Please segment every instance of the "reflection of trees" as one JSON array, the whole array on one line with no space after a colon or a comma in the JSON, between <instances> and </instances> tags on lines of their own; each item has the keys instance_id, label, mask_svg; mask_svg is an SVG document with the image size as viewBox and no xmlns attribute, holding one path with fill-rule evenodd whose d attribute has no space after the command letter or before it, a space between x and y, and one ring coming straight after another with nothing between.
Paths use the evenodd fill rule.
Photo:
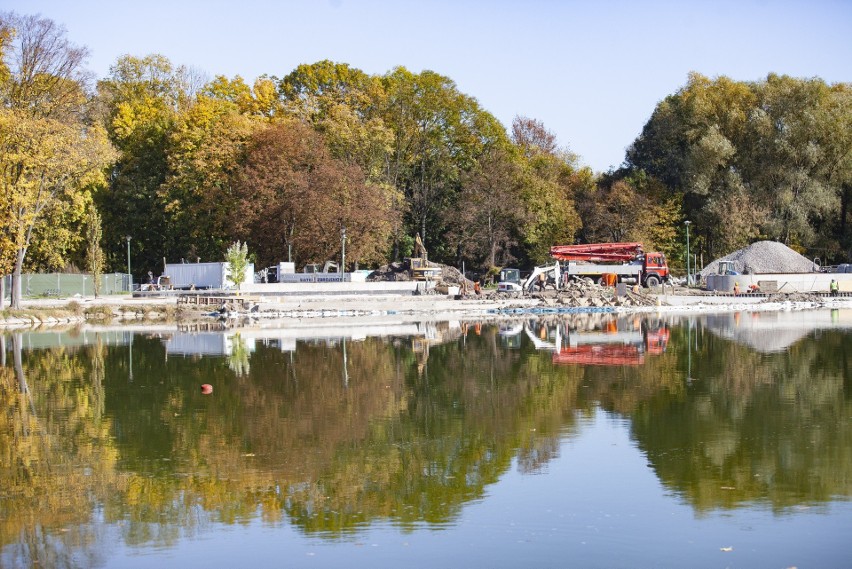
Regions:
<instances>
[{"instance_id":1,"label":"reflection of trees","mask_svg":"<svg viewBox=\"0 0 852 569\"><path fill-rule=\"evenodd\" d=\"M72 352L59 348L26 355L23 367L39 386L32 412L25 409L14 373L4 367L4 397L21 400L5 418L19 429L37 429L20 418L24 411L49 423L50 443L36 452L19 437L3 446L46 472L34 485L40 498L12 503L16 513L41 513L37 527L25 527L27 516L4 516L4 520L19 520L3 532L3 543L14 542L21 531L29 535L68 525L84 527L100 504L106 522L121 521L124 540L130 544L155 542L166 545L209 519L228 523L260 514L270 522L286 516L307 531L338 533L378 518L391 518L401 524L446 522L506 469L518 452L523 470L539 470L556 451L566 418L572 416L574 383L569 372L553 373L544 354L501 350L494 330L486 328L483 335L431 348L430 365L420 374L408 341L369 340L347 343L348 383L345 378L340 344L302 344L294 355L263 347L251 356L251 375L238 384L222 359L167 358L157 338L134 339L134 381L127 381L128 347L98 347ZM74 488L72 501L62 503L73 519L47 515L64 509L41 502L60 498L52 490L67 484ZM202 381L217 384L213 396L204 397L197 389ZM5 471L3 479L17 489L14 479L35 478ZM64 464L62 476L54 466Z\"/></svg>"},{"instance_id":2,"label":"reflection of trees","mask_svg":"<svg viewBox=\"0 0 852 569\"><path fill-rule=\"evenodd\" d=\"M61 348L22 354L19 366L0 367L1 544L15 544L32 557L55 558L61 567L62 546L40 554L59 528L73 528L55 542L97 556L95 510L109 523L120 521L123 539L130 544L155 543L166 545L212 521L233 523L258 516L271 523L286 519L307 531L337 536L378 519L389 519L407 528L422 522L445 524L516 461L522 473L545 470L577 416L600 406L632 418L634 436L661 478L702 510L747 500L763 499L779 507L849 495L850 450L848 418L852 414L845 384L850 338L835 332L797 344L788 354L763 356L709 334L693 335L692 366L696 382L685 384L687 355L683 330L675 327L667 351L645 359L644 366L614 367L552 366L549 352L535 351L526 339L519 349L503 349L496 327L483 327L480 335L470 328L464 339L430 346L429 363L420 370L409 339L347 341L345 363L341 345L334 342L301 343L293 353L260 345L246 360L248 375L239 381L224 359L168 357L159 339L137 336L133 344L134 378L128 381L128 347L98 345L73 352ZM216 385L212 397L198 392L201 382ZM22 392L22 376L30 389Z\"/></svg>"},{"instance_id":3,"label":"reflection of trees","mask_svg":"<svg viewBox=\"0 0 852 569\"><path fill-rule=\"evenodd\" d=\"M91 561L98 557L98 550L92 549L94 529L89 525L96 503L120 484L115 471L116 453L111 443L110 424L103 416L104 407L102 383L103 345L92 348L91 373L62 348L41 353L39 358L25 357L20 350L20 337L13 342L15 369L0 368L0 492L0 544L16 544L9 554L26 566L77 566L81 553ZM65 528L61 541L51 536L51 529Z\"/></svg>"},{"instance_id":4,"label":"reflection of trees","mask_svg":"<svg viewBox=\"0 0 852 569\"><path fill-rule=\"evenodd\" d=\"M702 374L683 397L644 401L631 415L635 435L662 480L684 494L700 510L758 500L778 509L852 494L852 442L848 418L852 415L852 405L844 382L848 382L852 339L848 334L831 332L799 342L788 353L763 355L709 334L702 334L692 355L693 366Z\"/></svg>"},{"instance_id":5,"label":"reflection of trees","mask_svg":"<svg viewBox=\"0 0 852 569\"><path fill-rule=\"evenodd\" d=\"M231 337L231 351L228 357L228 364L230 369L239 377L248 374L250 369L249 357L250 352L245 340L238 333Z\"/></svg>"}]
</instances>

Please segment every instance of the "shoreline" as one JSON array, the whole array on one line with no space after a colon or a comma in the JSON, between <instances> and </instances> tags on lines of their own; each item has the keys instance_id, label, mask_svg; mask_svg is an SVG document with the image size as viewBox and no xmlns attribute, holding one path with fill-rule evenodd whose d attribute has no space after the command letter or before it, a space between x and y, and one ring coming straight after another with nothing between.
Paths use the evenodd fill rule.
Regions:
<instances>
[{"instance_id":1,"label":"shoreline","mask_svg":"<svg viewBox=\"0 0 852 569\"><path fill-rule=\"evenodd\" d=\"M477 298L456 299L437 295L415 296L310 296L279 298L276 302L258 300L252 311L211 311L209 306L178 304L176 298L142 298L120 295L96 298L34 299L24 300L20 312L6 308L0 313L0 330L63 325L73 326L86 323L112 326L157 323L182 323L248 320L276 321L285 326L289 322L320 321L324 319L366 319L400 315L425 320L470 320L480 318L492 319L593 313L636 314L656 313L679 314L837 309L852 309L852 297L821 297L803 298L799 295L767 297L729 296L694 294L682 290L671 293L647 294L650 301L642 305L570 306L559 303L556 293L518 298L506 298L492 294Z\"/></svg>"}]
</instances>

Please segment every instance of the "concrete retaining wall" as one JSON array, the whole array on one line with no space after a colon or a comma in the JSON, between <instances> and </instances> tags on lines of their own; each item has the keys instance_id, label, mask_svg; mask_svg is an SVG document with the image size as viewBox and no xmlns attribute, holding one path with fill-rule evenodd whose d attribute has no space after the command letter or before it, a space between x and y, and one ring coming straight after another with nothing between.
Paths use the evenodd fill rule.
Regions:
<instances>
[{"instance_id":1,"label":"concrete retaining wall","mask_svg":"<svg viewBox=\"0 0 852 569\"><path fill-rule=\"evenodd\" d=\"M241 292L259 295L300 295L304 296L317 295L384 295L393 294L409 296L415 294L418 289L423 290L427 283L414 281L391 281L387 282L328 282L306 283L245 283L240 286Z\"/></svg>"},{"instance_id":2,"label":"concrete retaining wall","mask_svg":"<svg viewBox=\"0 0 852 569\"><path fill-rule=\"evenodd\" d=\"M723 292L732 292L735 283L738 283L741 292L747 291L749 285L764 282L761 292L774 292L767 289L766 282L776 282L777 292L785 293L800 292L828 292L830 282L833 278L838 281L840 291L848 292L852 290L852 274L840 273L794 273L792 274L753 274L731 275L708 275L707 280L707 290Z\"/></svg>"}]
</instances>

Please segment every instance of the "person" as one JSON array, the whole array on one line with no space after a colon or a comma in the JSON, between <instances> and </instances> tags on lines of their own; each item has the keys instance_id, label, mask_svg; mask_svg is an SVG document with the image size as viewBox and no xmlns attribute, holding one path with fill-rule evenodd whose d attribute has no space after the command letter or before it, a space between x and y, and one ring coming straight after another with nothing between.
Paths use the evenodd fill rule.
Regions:
<instances>
[{"instance_id":1,"label":"person","mask_svg":"<svg viewBox=\"0 0 852 569\"><path fill-rule=\"evenodd\" d=\"M481 295L481 287L480 282L478 279L474 284L474 293L477 295Z\"/></svg>"},{"instance_id":2,"label":"person","mask_svg":"<svg viewBox=\"0 0 852 569\"><path fill-rule=\"evenodd\" d=\"M834 279L832 279L830 283L830 295L833 296L838 296L839 294L839 283Z\"/></svg>"},{"instance_id":3,"label":"person","mask_svg":"<svg viewBox=\"0 0 852 569\"><path fill-rule=\"evenodd\" d=\"M760 291L759 285L753 283L749 285L748 290L749 293L759 293Z\"/></svg>"},{"instance_id":4,"label":"person","mask_svg":"<svg viewBox=\"0 0 852 569\"><path fill-rule=\"evenodd\" d=\"M734 296L738 296L740 291L739 284L738 282L735 282L733 289L733 292Z\"/></svg>"},{"instance_id":5,"label":"person","mask_svg":"<svg viewBox=\"0 0 852 569\"><path fill-rule=\"evenodd\" d=\"M540 291L544 291L546 282L546 278L547 278L545 273L540 273L538 276L538 286Z\"/></svg>"}]
</instances>

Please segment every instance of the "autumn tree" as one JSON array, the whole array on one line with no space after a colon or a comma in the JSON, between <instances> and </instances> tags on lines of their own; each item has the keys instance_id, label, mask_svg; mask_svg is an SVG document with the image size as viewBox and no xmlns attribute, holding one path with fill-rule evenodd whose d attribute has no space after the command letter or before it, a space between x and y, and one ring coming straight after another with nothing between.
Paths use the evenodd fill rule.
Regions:
<instances>
[{"instance_id":1,"label":"autumn tree","mask_svg":"<svg viewBox=\"0 0 852 569\"><path fill-rule=\"evenodd\" d=\"M236 195L232 188L233 180L248 140L266 121L252 114L252 91L238 78L232 82L219 77L197 96L195 102L177 115L166 142L167 174L156 195L163 205L169 231L163 240L164 253L183 258L216 259L234 238L231 219L235 206Z\"/></svg>"},{"instance_id":2,"label":"autumn tree","mask_svg":"<svg viewBox=\"0 0 852 569\"><path fill-rule=\"evenodd\" d=\"M531 262L538 264L548 261L550 247L555 244L573 243L575 235L582 223L575 207L574 195L578 189L589 183L590 172L578 167L576 156L566 149L559 148L555 143L555 138L540 121L516 116L512 126L513 140L523 157L520 197L523 205L523 218L520 233L526 256Z\"/></svg>"},{"instance_id":3,"label":"autumn tree","mask_svg":"<svg viewBox=\"0 0 852 569\"><path fill-rule=\"evenodd\" d=\"M340 233L344 226L351 243L347 248L348 257L355 262L375 262L383 259L391 229L395 223L394 196L391 189L366 182L363 174L357 166L343 163L331 156L321 136L307 125L296 120L272 125L254 135L250 141L236 178L235 187L238 197L233 217L235 233L256 244L258 260L264 264L276 263L291 249L301 262L321 262L335 257L341 249Z\"/></svg>"},{"instance_id":4,"label":"autumn tree","mask_svg":"<svg viewBox=\"0 0 852 569\"><path fill-rule=\"evenodd\" d=\"M169 223L168 202L160 193L168 171L168 153L170 137L179 114L193 103L193 97L198 88L197 79L188 68L173 65L165 56L155 54L142 57L123 56L111 67L109 77L98 83L99 98L104 111L104 119L110 137L120 154L111 176L108 189L98 196L98 205L104 219L108 261L115 265L120 265L124 236L133 236L137 269L140 273L162 262L162 257L176 252L167 249L168 237L173 230Z\"/></svg>"},{"instance_id":5,"label":"autumn tree","mask_svg":"<svg viewBox=\"0 0 852 569\"><path fill-rule=\"evenodd\" d=\"M20 278L30 244L44 229L45 212L62 208L60 204L84 203L89 192L105 183L103 170L113 159L112 150L102 129L88 118L87 76L83 68L87 50L68 43L63 29L50 20L38 17L5 14L0 17L0 28L10 33L12 40L3 42L3 80L0 89L3 104L0 110L0 172L5 213L9 216L2 224L8 227L14 255L12 290L12 307L19 308L21 298ZM59 216L51 219L50 229L67 220Z\"/></svg>"},{"instance_id":6,"label":"autumn tree","mask_svg":"<svg viewBox=\"0 0 852 569\"><path fill-rule=\"evenodd\" d=\"M520 167L516 158L506 149L495 148L479 159L470 170L462 176L457 208L450 220L449 240L457 245L459 255L471 264L486 268L506 265L515 259L516 249L519 242L519 225L522 219L523 204L520 195ZM460 259L455 262L461 264Z\"/></svg>"}]
</instances>

